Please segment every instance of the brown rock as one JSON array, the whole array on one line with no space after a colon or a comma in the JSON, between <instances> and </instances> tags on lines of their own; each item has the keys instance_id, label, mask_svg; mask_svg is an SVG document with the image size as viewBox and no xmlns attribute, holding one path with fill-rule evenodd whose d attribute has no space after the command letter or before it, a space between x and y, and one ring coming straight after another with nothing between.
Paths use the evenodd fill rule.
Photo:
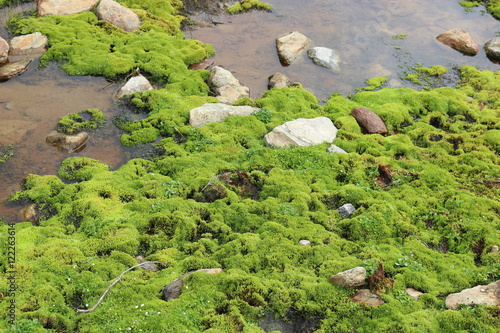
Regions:
<instances>
[{"instance_id":1,"label":"brown rock","mask_svg":"<svg viewBox=\"0 0 500 333\"><path fill-rule=\"evenodd\" d=\"M307 37L300 33L295 31L279 36L276 40L276 46L281 64L285 66L288 66L296 61L301 52L306 48L310 41Z\"/></svg>"},{"instance_id":2,"label":"brown rock","mask_svg":"<svg viewBox=\"0 0 500 333\"><path fill-rule=\"evenodd\" d=\"M206 58L200 62L189 66L188 69L193 70L199 70L201 69L206 70L213 66L215 62L214 60Z\"/></svg>"},{"instance_id":3,"label":"brown rock","mask_svg":"<svg viewBox=\"0 0 500 333\"><path fill-rule=\"evenodd\" d=\"M333 284L341 286L345 288L351 289L359 287L365 284L366 274L366 269L363 267L356 267L351 269L338 273L328 278L329 281Z\"/></svg>"},{"instance_id":4,"label":"brown rock","mask_svg":"<svg viewBox=\"0 0 500 333\"><path fill-rule=\"evenodd\" d=\"M117 27L129 32L136 30L141 26L141 22L137 14L128 8L123 6L115 1L111 0L101 0L97 8L97 14L100 19L108 22L112 24Z\"/></svg>"},{"instance_id":5,"label":"brown rock","mask_svg":"<svg viewBox=\"0 0 500 333\"><path fill-rule=\"evenodd\" d=\"M385 303L380 297L379 295L372 293L367 289L363 289L358 291L353 295L349 298L354 302L361 303L368 306L377 306L381 305Z\"/></svg>"},{"instance_id":6,"label":"brown rock","mask_svg":"<svg viewBox=\"0 0 500 333\"><path fill-rule=\"evenodd\" d=\"M1 64L5 63L8 59L9 45L4 39L0 37L0 64Z\"/></svg>"},{"instance_id":7,"label":"brown rock","mask_svg":"<svg viewBox=\"0 0 500 333\"><path fill-rule=\"evenodd\" d=\"M287 76L281 73L277 72L268 78L269 83L268 84L268 89L277 88L284 88L291 84L291 83Z\"/></svg>"},{"instance_id":8,"label":"brown rock","mask_svg":"<svg viewBox=\"0 0 500 333\"><path fill-rule=\"evenodd\" d=\"M472 39L470 35L465 31L461 29L456 28L443 33L436 37L438 41L453 48L454 49L464 54L469 55L474 55L478 53L479 49L476 43Z\"/></svg>"},{"instance_id":9,"label":"brown rock","mask_svg":"<svg viewBox=\"0 0 500 333\"><path fill-rule=\"evenodd\" d=\"M9 42L10 46L10 50L9 55L28 55L41 54L45 52L48 41L47 37L43 35L39 32L35 32L30 34L19 36L12 38Z\"/></svg>"},{"instance_id":10,"label":"brown rock","mask_svg":"<svg viewBox=\"0 0 500 333\"><path fill-rule=\"evenodd\" d=\"M461 291L461 292L448 295L445 302L447 308L454 310L458 309L460 305L465 305L482 304L496 306L500 305L500 280L499 280L485 286L481 285Z\"/></svg>"},{"instance_id":11,"label":"brown rock","mask_svg":"<svg viewBox=\"0 0 500 333\"><path fill-rule=\"evenodd\" d=\"M414 299L414 301L418 301L418 299L423 293L413 288L407 288L405 291L406 293Z\"/></svg>"},{"instance_id":12,"label":"brown rock","mask_svg":"<svg viewBox=\"0 0 500 333\"><path fill-rule=\"evenodd\" d=\"M19 217L21 221L28 221L34 223L38 222L39 218L39 212L35 204L33 203L32 203L23 208L19 213Z\"/></svg>"},{"instance_id":13,"label":"brown rock","mask_svg":"<svg viewBox=\"0 0 500 333\"><path fill-rule=\"evenodd\" d=\"M499 246L495 245L493 247L492 245L491 252L492 253L498 253L499 251Z\"/></svg>"},{"instance_id":14,"label":"brown rock","mask_svg":"<svg viewBox=\"0 0 500 333\"><path fill-rule=\"evenodd\" d=\"M351 116L354 117L361 128L363 133L368 134L376 134L374 133L382 134L386 134L388 131L386 126L383 120L376 114L372 111L366 108L362 107L355 107L351 112Z\"/></svg>"},{"instance_id":15,"label":"brown rock","mask_svg":"<svg viewBox=\"0 0 500 333\"><path fill-rule=\"evenodd\" d=\"M29 65L32 61L32 59L25 59L18 61L14 62L5 64L4 65L0 67L0 81L2 81L10 79L19 75L26 71Z\"/></svg>"},{"instance_id":16,"label":"brown rock","mask_svg":"<svg viewBox=\"0 0 500 333\"><path fill-rule=\"evenodd\" d=\"M37 6L37 15L38 17L46 15L64 15L75 14L80 13L85 11L89 11L93 9L99 0L36 0Z\"/></svg>"},{"instance_id":17,"label":"brown rock","mask_svg":"<svg viewBox=\"0 0 500 333\"><path fill-rule=\"evenodd\" d=\"M52 146L57 147L59 152L66 153L68 154L82 151L86 147L89 137L88 133L84 132L81 132L75 135L69 135L53 131L46 138L46 143Z\"/></svg>"},{"instance_id":18,"label":"brown rock","mask_svg":"<svg viewBox=\"0 0 500 333\"><path fill-rule=\"evenodd\" d=\"M182 289L183 281L186 277L196 272L203 272L209 274L215 274L224 271L220 268L216 268L214 269L200 269L195 271L191 271L187 273L172 281L171 283L164 287L162 291L163 295L163 299L166 301L180 297Z\"/></svg>"}]
</instances>

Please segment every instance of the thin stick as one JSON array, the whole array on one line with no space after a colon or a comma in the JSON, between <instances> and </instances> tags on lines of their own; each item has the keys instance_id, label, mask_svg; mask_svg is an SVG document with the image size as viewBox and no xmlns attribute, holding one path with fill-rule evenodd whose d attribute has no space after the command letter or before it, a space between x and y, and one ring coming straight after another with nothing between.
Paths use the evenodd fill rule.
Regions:
<instances>
[{"instance_id":1,"label":"thin stick","mask_svg":"<svg viewBox=\"0 0 500 333\"><path fill-rule=\"evenodd\" d=\"M156 261L145 261L129 268L120 274L120 276L111 283L93 307L89 309L78 309L75 311L82 313L88 313L94 311L100 304L103 300L105 296L108 292L116 283L120 281L124 274L128 272L133 269L145 264L152 263L156 263L164 265L163 263Z\"/></svg>"}]
</instances>

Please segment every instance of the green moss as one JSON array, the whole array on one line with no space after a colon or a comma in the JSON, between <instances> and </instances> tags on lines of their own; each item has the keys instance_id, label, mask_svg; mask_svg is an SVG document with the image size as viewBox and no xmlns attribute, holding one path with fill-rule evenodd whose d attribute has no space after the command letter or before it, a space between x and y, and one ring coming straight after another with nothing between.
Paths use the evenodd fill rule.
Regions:
<instances>
[{"instance_id":1,"label":"green moss","mask_svg":"<svg viewBox=\"0 0 500 333\"><path fill-rule=\"evenodd\" d=\"M261 10L270 11L272 10L272 6L270 4L262 2L258 0L242 0L238 2L231 6L230 6L226 9L229 14L236 14L254 9Z\"/></svg>"},{"instance_id":2,"label":"green moss","mask_svg":"<svg viewBox=\"0 0 500 333\"><path fill-rule=\"evenodd\" d=\"M3 163L9 158L13 156L14 148L12 145L8 145L6 146L1 148L0 151L0 164Z\"/></svg>"},{"instance_id":3,"label":"green moss","mask_svg":"<svg viewBox=\"0 0 500 333\"><path fill-rule=\"evenodd\" d=\"M376 77L374 78L369 79L366 81L367 87L362 88L366 91L372 91L380 87L385 83L387 82L387 77Z\"/></svg>"},{"instance_id":4,"label":"green moss","mask_svg":"<svg viewBox=\"0 0 500 333\"><path fill-rule=\"evenodd\" d=\"M88 131L92 131L105 123L106 117L104 113L99 110L95 109L88 109L73 113L65 116L61 118L57 125L58 131L67 134L75 134L83 130Z\"/></svg>"}]
</instances>

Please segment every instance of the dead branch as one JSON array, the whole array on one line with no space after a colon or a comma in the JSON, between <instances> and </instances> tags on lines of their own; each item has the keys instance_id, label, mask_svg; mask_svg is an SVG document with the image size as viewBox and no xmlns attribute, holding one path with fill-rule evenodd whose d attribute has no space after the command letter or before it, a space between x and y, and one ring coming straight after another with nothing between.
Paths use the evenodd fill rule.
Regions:
<instances>
[{"instance_id":1,"label":"dead branch","mask_svg":"<svg viewBox=\"0 0 500 333\"><path fill-rule=\"evenodd\" d=\"M113 281L104 292L102 295L92 308L88 309L78 309L75 311L82 313L88 313L94 311L100 304L103 300L105 296L114 285L120 281L124 274L135 268L139 267L145 264L154 263L166 265L162 263L157 261L145 261L129 268L120 274L118 278Z\"/></svg>"}]
</instances>

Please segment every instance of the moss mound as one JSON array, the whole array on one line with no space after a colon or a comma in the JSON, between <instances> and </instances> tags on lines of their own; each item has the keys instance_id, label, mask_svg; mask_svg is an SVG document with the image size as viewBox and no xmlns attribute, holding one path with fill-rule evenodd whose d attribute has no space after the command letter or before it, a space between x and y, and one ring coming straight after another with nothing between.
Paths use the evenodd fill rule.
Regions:
<instances>
[{"instance_id":1,"label":"moss mound","mask_svg":"<svg viewBox=\"0 0 500 333\"><path fill-rule=\"evenodd\" d=\"M106 117L104 113L99 110L95 109L87 109L74 113L64 116L61 118L57 125L57 130L62 133L69 134L75 134L81 131L92 131L103 125L106 121Z\"/></svg>"}]
</instances>

